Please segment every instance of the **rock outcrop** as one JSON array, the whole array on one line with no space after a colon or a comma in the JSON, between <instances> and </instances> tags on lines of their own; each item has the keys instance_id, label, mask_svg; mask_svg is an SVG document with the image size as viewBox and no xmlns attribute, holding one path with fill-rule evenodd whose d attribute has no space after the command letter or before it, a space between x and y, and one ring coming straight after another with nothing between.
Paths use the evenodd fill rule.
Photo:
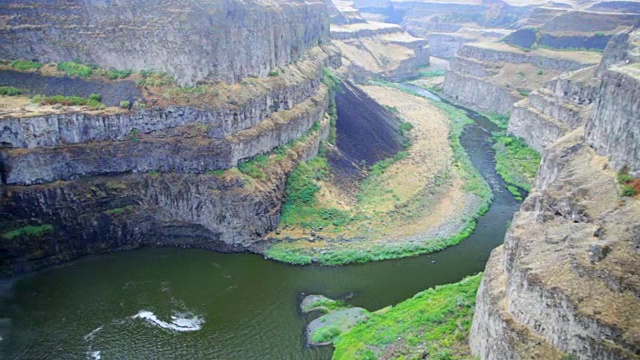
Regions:
<instances>
[{"instance_id":1,"label":"rock outcrop","mask_svg":"<svg viewBox=\"0 0 640 360\"><path fill-rule=\"evenodd\" d=\"M263 76L277 67L286 66L300 59L307 50L329 39L329 18L324 1L271 1L259 0L241 1L229 0L221 1L199 0L187 3L175 0L146 0L142 2L121 1L36 0L27 2L5 2L1 7L5 19L0 30L0 59L36 59L44 63L51 62L58 63L75 59L85 63L94 63L104 67L123 69L163 71L173 75L181 85L192 85L201 80L208 79L236 82L252 74Z\"/></svg>"},{"instance_id":2,"label":"rock outcrop","mask_svg":"<svg viewBox=\"0 0 640 360\"><path fill-rule=\"evenodd\" d=\"M335 7L346 12L343 17L332 17L331 36L335 45L340 49L344 59L344 65L341 71L344 77L360 82L381 76L393 80L416 76L419 68L428 65L430 54L428 40L415 37L406 33L400 25L369 21L342 21L343 18L354 18L352 3L345 0L341 1L334 0Z\"/></svg>"},{"instance_id":3,"label":"rock outcrop","mask_svg":"<svg viewBox=\"0 0 640 360\"><path fill-rule=\"evenodd\" d=\"M528 96L530 92L540 87L546 82L566 71L572 71L596 65L600 60L600 56L593 52L568 52L539 49L531 51L526 51L501 43L464 44L450 64L450 69L446 74L444 85L444 94L453 100L462 104L481 111L503 114L511 112L512 104Z\"/></svg>"},{"instance_id":4,"label":"rock outcrop","mask_svg":"<svg viewBox=\"0 0 640 360\"><path fill-rule=\"evenodd\" d=\"M502 246L492 252L477 298L477 306L470 338L472 352L483 359L560 359L570 355L578 359L640 359L640 324L637 320L640 304L640 202L638 197L623 197L617 179L620 170L624 169L634 176L638 176L638 132L640 128L640 100L635 63L626 61L604 70L597 86L587 85L589 81L562 84L566 79L560 79L554 84L564 90L549 106L530 105L536 109L562 107L568 103L591 110L591 115L572 129L567 127L555 142L549 139L539 142L545 149L535 187L516 214ZM545 115L559 123L569 124L562 111ZM635 53L639 44L626 40L626 52ZM595 90L594 105L577 101L581 98L590 98ZM529 131L527 141L535 141L539 133Z\"/></svg>"},{"instance_id":5,"label":"rock outcrop","mask_svg":"<svg viewBox=\"0 0 640 360\"><path fill-rule=\"evenodd\" d=\"M325 7L312 2L242 3L200 1L187 6L168 1L148 0L135 7L129 2L104 9L96 2L69 1L55 10L59 15L52 27L64 26L58 31L38 33L33 47L2 47L2 56L14 59L27 56L69 62L78 51L104 66L139 68L155 68L156 61L166 61L164 70L177 77L178 83L157 73L155 82L140 74L133 75L139 85L129 80L107 81L95 76L88 80L74 78L72 87L64 87L65 95L82 95L75 90L87 88L104 90L106 108L37 104L24 97L4 97L0 123L0 239L0 277L46 267L87 254L149 246L187 246L227 251L258 250L263 236L277 227L287 176L299 161L315 156L321 141L329 136L329 91L321 81L328 67L339 68L341 56L335 47L317 44L329 39L324 27ZM21 3L11 5L15 13L0 34L13 43L39 29L36 25L11 28L29 21L41 11ZM15 83L27 93L60 88L46 84L69 83L67 78L40 70L23 73L5 69L4 79L31 77L33 81ZM101 40L119 44L141 36L148 41L138 49L119 57L105 49L106 59L91 57ZM124 30L130 15L116 16L118 11L147 9L150 25ZM158 35L154 18L178 10L170 27ZM118 88L135 97L129 106L118 106ZM103 29L106 35L94 44L82 46L92 38L88 29ZM55 46L72 40L77 42L70 54ZM187 36L206 36L205 44L178 40ZM219 44L236 39L233 52ZM65 26L72 16L78 16L75 29ZM236 81L252 72L251 76L233 85L213 80ZM163 43L169 38L175 38L180 48ZM196 87L180 87L178 84L199 81ZM219 78L215 71L223 71L228 78ZM122 31L108 32L113 25ZM204 26L203 33L191 31ZM242 48L255 45L244 54ZM274 65L279 69L267 75ZM217 31L209 21L216 21Z\"/></svg>"}]
</instances>

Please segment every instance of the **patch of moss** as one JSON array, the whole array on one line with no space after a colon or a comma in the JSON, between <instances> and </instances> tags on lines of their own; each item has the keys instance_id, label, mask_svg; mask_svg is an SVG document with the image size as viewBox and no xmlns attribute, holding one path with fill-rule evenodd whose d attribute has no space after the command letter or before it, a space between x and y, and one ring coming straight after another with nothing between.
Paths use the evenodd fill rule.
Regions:
<instances>
[{"instance_id":1,"label":"patch of moss","mask_svg":"<svg viewBox=\"0 0 640 360\"><path fill-rule=\"evenodd\" d=\"M54 231L54 227L50 224L44 224L42 225L29 225L9 231L3 234L2 237L6 239L10 240L21 237L27 237L32 238L37 237L41 237Z\"/></svg>"}]
</instances>

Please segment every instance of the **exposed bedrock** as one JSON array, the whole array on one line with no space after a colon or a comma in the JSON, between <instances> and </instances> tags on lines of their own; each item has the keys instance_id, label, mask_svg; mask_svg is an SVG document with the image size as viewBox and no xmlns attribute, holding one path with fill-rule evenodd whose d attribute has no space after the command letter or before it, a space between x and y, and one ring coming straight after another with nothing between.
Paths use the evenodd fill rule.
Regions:
<instances>
[{"instance_id":1,"label":"exposed bedrock","mask_svg":"<svg viewBox=\"0 0 640 360\"><path fill-rule=\"evenodd\" d=\"M115 176L101 176L72 181L60 181L48 184L29 186L0 186L0 216L3 220L0 228L7 229L28 225L52 224L52 230L44 235L4 239L1 250L0 278L53 265L88 254L133 249L142 246L171 246L194 247L224 251L244 251L257 245L262 237L277 227L287 175L298 161L317 155L318 141L328 135L328 121L324 120L320 131L313 134L303 143L296 146L286 159L269 165L265 170L265 181L246 177L237 172L228 171L223 174L187 174L165 173L127 174Z\"/></svg>"},{"instance_id":2,"label":"exposed bedrock","mask_svg":"<svg viewBox=\"0 0 640 360\"><path fill-rule=\"evenodd\" d=\"M470 337L472 352L484 359L561 359L567 353L579 359L640 359L640 324L637 320L640 303L640 201L637 196L624 196L617 179L620 169L627 168L633 176L638 176L638 140L640 125L638 105L640 101L636 63L625 61L602 71L599 78L594 76L595 67L560 77L529 99L526 105L530 112L541 112L532 117L520 116L511 119L510 131L525 131L520 133L532 146L541 146L544 150L535 186L514 217L502 248L496 249L490 258L477 299L477 307ZM561 128L556 140L546 136L553 132L538 128L550 128L553 123ZM627 41L626 50L633 52L638 43Z\"/></svg>"},{"instance_id":3,"label":"exposed bedrock","mask_svg":"<svg viewBox=\"0 0 640 360\"><path fill-rule=\"evenodd\" d=\"M607 159L598 155L584 143L581 129L576 129L548 149L539 172L536 187L516 214L505 239L504 250L496 250L490 260L478 297L478 306L471 335L471 345L474 353L485 359L559 359L561 353L570 353L580 359L640 359L640 328L635 315L640 309L640 275L639 230L637 220L640 216L640 204L636 199L620 200L613 170L606 168ZM526 334L525 341L512 338L515 333Z\"/></svg>"},{"instance_id":4,"label":"exposed bedrock","mask_svg":"<svg viewBox=\"0 0 640 360\"><path fill-rule=\"evenodd\" d=\"M466 76L453 71L447 71L444 84L444 92L455 102L483 111L502 114L508 113L515 102L519 100L519 97L508 90L481 79L470 76Z\"/></svg>"},{"instance_id":5,"label":"exposed bedrock","mask_svg":"<svg viewBox=\"0 0 640 360\"><path fill-rule=\"evenodd\" d=\"M600 60L600 56L595 53L570 54L565 52L543 49L527 52L502 43L479 43L463 45L450 63L450 68L446 74L443 87L445 96L472 108L487 112L505 114L511 112L513 104L527 96L532 91L543 85L545 81L550 80L565 71L573 71L596 65ZM549 135L548 139L555 138L562 131L556 130L554 135Z\"/></svg>"},{"instance_id":6,"label":"exposed bedrock","mask_svg":"<svg viewBox=\"0 0 640 360\"><path fill-rule=\"evenodd\" d=\"M603 74L600 92L591 117L586 126L586 135L588 143L599 153L611 157L611 163L615 169L619 170L626 166L633 175L640 177L640 68L639 63L610 69Z\"/></svg>"},{"instance_id":7,"label":"exposed bedrock","mask_svg":"<svg viewBox=\"0 0 640 360\"><path fill-rule=\"evenodd\" d=\"M514 104L509 123L509 132L524 139L530 146L541 153L563 135L572 130L584 125L591 112L592 104L596 99L599 87L599 83L595 76L595 66L574 72L564 74L546 84L544 88L535 91L526 98Z\"/></svg>"},{"instance_id":8,"label":"exposed bedrock","mask_svg":"<svg viewBox=\"0 0 640 360\"><path fill-rule=\"evenodd\" d=\"M272 2L261 0L240 1L232 0L217 1L199 0L187 3L175 0L113 1L107 2L96 0L27 1L4 2L0 7L0 13L6 18L0 33L0 59L36 59L44 63L76 60L119 69L152 70L167 72L175 77L181 85L194 85L198 80L208 79L236 82L252 74L263 76L276 67L285 66L299 59L309 49L329 39L329 18L324 1L284 1Z\"/></svg>"},{"instance_id":9,"label":"exposed bedrock","mask_svg":"<svg viewBox=\"0 0 640 360\"><path fill-rule=\"evenodd\" d=\"M91 175L157 171L183 173L201 173L211 170L227 169L236 166L239 160L251 158L296 139L306 133L316 122L321 120L328 105L328 94L323 85L316 95L290 110L284 110L276 113L253 128L241 131L222 139L211 138L207 133L207 126L187 125L167 131L152 132L148 136L130 133L127 139L116 141L106 141L82 143L66 146L56 146L51 148L15 149L4 151L4 161L5 171L3 176L5 184L14 184L27 185L62 180L68 180ZM187 119L187 123L195 123L194 119Z\"/></svg>"}]
</instances>

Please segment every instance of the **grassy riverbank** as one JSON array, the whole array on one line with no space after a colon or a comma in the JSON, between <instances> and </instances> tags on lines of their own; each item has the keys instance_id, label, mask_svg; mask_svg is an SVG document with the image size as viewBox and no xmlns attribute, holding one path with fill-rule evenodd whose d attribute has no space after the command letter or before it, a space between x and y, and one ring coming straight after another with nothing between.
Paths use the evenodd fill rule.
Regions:
<instances>
[{"instance_id":1,"label":"grassy riverbank","mask_svg":"<svg viewBox=\"0 0 640 360\"><path fill-rule=\"evenodd\" d=\"M406 359L422 358L439 359L448 359L471 358L467 342L475 307L476 293L483 275L478 274L467 278L457 283L439 286L423 291L395 306L372 313L369 319L337 337L333 342L335 347L333 360L383 359L399 358Z\"/></svg>"},{"instance_id":2,"label":"grassy riverbank","mask_svg":"<svg viewBox=\"0 0 640 360\"><path fill-rule=\"evenodd\" d=\"M522 200L520 193L514 185L530 192L541 160L540 154L528 146L522 139L512 136L500 133L494 135L494 143L493 148L496 152L496 170L500 176L504 179L507 184L507 188L518 200Z\"/></svg>"},{"instance_id":3,"label":"grassy riverbank","mask_svg":"<svg viewBox=\"0 0 640 360\"><path fill-rule=\"evenodd\" d=\"M279 238L264 254L269 258L294 264L318 263L332 265L390 259L434 252L459 243L473 232L478 217L488 210L492 196L489 187L471 163L460 143L460 136L465 125L471 122L464 112L445 104L418 99L389 88L369 87L372 94L400 102L383 104L398 109L398 115L415 128L403 127L411 134L412 146L394 157L370 166L366 179L360 184L356 194L346 194L331 183L329 164L322 158L317 158L300 165L291 176L287 185L288 194L282 215ZM398 101L399 96L409 100L409 104ZM442 123L439 128L433 128L438 121Z\"/></svg>"}]
</instances>

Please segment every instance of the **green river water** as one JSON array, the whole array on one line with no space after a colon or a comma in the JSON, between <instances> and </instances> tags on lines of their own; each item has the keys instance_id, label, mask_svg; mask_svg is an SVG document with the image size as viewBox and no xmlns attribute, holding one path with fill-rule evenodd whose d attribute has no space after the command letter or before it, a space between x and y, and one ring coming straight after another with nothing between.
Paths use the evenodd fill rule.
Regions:
<instances>
[{"instance_id":1,"label":"green river water","mask_svg":"<svg viewBox=\"0 0 640 360\"><path fill-rule=\"evenodd\" d=\"M300 267L273 262L253 254L222 254L200 250L161 248L86 257L57 267L7 280L0 284L0 358L7 359L329 359L332 351L331 347L313 348L305 346L304 329L310 318L299 312L299 302L305 294L321 294L372 310L395 304L429 287L458 281L464 277L482 271L491 250L502 242L509 221L519 205L504 188L503 182L495 172L489 139L496 126L475 113L469 113L477 122L467 127L462 137L462 143L475 166L491 186L495 198L490 210L479 220L477 230L459 245L435 254L381 262L333 267L310 266Z\"/></svg>"}]
</instances>

